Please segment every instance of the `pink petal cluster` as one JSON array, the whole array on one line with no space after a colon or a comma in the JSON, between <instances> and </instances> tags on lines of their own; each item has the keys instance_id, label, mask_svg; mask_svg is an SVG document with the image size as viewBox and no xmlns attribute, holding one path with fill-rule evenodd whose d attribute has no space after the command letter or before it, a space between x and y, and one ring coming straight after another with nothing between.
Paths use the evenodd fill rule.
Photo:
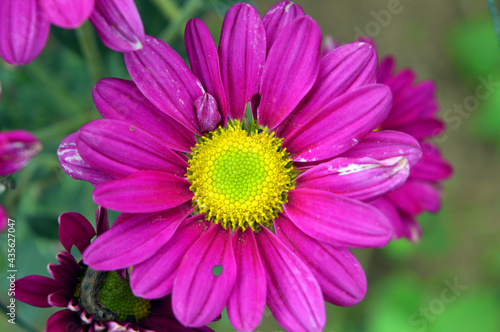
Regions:
<instances>
[{"instance_id":1,"label":"pink petal cluster","mask_svg":"<svg viewBox=\"0 0 500 332\"><path fill-rule=\"evenodd\" d=\"M272 7L262 19L254 8L247 4L233 5L224 19L220 42L217 48L205 24L200 19L192 19L186 26L185 39L191 70L171 47L160 40L147 36L142 50L125 54L125 63L133 81L108 78L96 83L93 94L94 102L104 119L91 122L63 140L58 151L62 167L73 178L89 181L97 186L92 197L98 204L123 212L110 230L93 242L83 253L84 262L97 270L114 270L132 266L131 287L137 296L154 299L172 293L173 313L186 326L202 326L214 320L226 305L231 323L237 330L250 331L257 327L267 304L277 321L288 331L321 331L326 323L324 300L343 306L357 304L366 294L366 279L362 268L348 248L383 247L393 237L391 222L370 203L401 186L422 154L419 143L409 135L392 130L374 131L382 125L392 106L392 93L387 85L377 84L377 54L369 43L358 42L341 46L321 57L321 32L318 25L297 5L285 0ZM243 117L249 102L253 119L276 133L289 153L296 169L300 170L295 189L288 192L288 201L270 229L263 227L259 232L225 229L194 212L190 182L186 180L187 155L196 144L195 137Z\"/></svg>"},{"instance_id":2,"label":"pink petal cluster","mask_svg":"<svg viewBox=\"0 0 500 332\"><path fill-rule=\"evenodd\" d=\"M41 149L41 145L37 138L27 131L17 130L8 131L0 132L0 178L8 176L16 172L25 167L29 160L37 154ZM0 204L0 232L4 230L7 226L8 216L4 208ZM2 185L4 184L0 183L0 194L3 190Z\"/></svg>"},{"instance_id":3,"label":"pink petal cluster","mask_svg":"<svg viewBox=\"0 0 500 332\"><path fill-rule=\"evenodd\" d=\"M57 332L80 331L94 332L101 331L132 331L143 332L178 331L193 332L197 331L208 332L213 330L205 327L198 329L186 329L173 317L170 296L153 301L150 315L143 321L137 323L117 321L103 321L95 320L93 315L88 313L80 306L79 301L74 295L78 284L81 280L82 274L86 267L81 261L77 262L70 252L74 245L82 254L95 235L100 236L109 229L108 215L106 210L100 207L96 210L96 231L85 217L78 213L70 212L61 214L59 218L59 238L65 250L56 255L60 265L49 264L48 268L51 278L43 276L33 275L24 277L16 281L16 299L36 307L54 307L67 308L53 314L48 320L46 331Z\"/></svg>"},{"instance_id":4,"label":"pink petal cluster","mask_svg":"<svg viewBox=\"0 0 500 332\"><path fill-rule=\"evenodd\" d=\"M111 49L121 52L135 51L141 48L144 37L144 29L143 24L133 0L1 0L0 5L0 57L10 64L17 65L24 65L34 60L41 52L47 40L51 24L64 28L71 29L79 27L85 20L90 19L104 44Z\"/></svg>"},{"instance_id":5,"label":"pink petal cluster","mask_svg":"<svg viewBox=\"0 0 500 332\"><path fill-rule=\"evenodd\" d=\"M387 85L393 94L393 103L390 113L381 125L382 130L395 130L409 134L419 141L423 154L421 161L411 169L409 177L405 184L397 190L388 194L373 204L388 216L393 226L395 238L405 237L415 242L420 239L422 231L416 217L425 211L436 212L440 210L441 202L442 182L451 176L453 172L451 165L442 157L439 148L430 142L430 138L439 135L446 129L444 123L437 117L438 105L435 94L435 83L427 81L416 84L416 73L410 69L405 69L395 72L395 59L391 56L387 56L380 61L377 74L377 82Z\"/></svg>"}]
</instances>

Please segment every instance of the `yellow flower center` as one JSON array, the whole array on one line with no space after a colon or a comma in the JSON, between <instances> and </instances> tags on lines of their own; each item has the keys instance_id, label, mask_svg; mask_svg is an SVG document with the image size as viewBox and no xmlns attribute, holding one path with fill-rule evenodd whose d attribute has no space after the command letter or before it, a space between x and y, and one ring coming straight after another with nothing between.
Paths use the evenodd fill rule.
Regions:
<instances>
[{"instance_id":1,"label":"yellow flower center","mask_svg":"<svg viewBox=\"0 0 500 332\"><path fill-rule=\"evenodd\" d=\"M201 142L194 147L189 163L187 178L192 184L190 189L194 194L193 203L197 205L199 212L206 214L206 219L220 224L226 229L230 226L233 230L238 226L244 229L251 227L254 231L258 225L270 226L272 221L282 210L283 204L287 202L287 192L295 187L293 165L288 153L281 146L283 139L274 137L274 133L265 128L245 131L239 121L235 121L224 128L220 128L201 138Z\"/></svg>"}]
</instances>

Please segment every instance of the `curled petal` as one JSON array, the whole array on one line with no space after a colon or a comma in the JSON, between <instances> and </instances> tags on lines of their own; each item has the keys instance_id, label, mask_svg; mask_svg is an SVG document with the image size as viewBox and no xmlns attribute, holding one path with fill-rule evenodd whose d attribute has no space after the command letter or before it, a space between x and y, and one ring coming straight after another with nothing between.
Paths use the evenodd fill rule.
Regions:
<instances>
[{"instance_id":1,"label":"curled petal","mask_svg":"<svg viewBox=\"0 0 500 332\"><path fill-rule=\"evenodd\" d=\"M67 136L61 143L57 151L60 163L63 169L68 175L74 179L87 181L95 185L109 181L114 178L91 165L82 159L78 151L76 143L78 137L78 133L74 133Z\"/></svg>"},{"instance_id":2,"label":"curled petal","mask_svg":"<svg viewBox=\"0 0 500 332\"><path fill-rule=\"evenodd\" d=\"M79 331L77 330L81 328L82 322L77 312L74 312L68 309L64 309L66 310L59 311L55 313L48 319L47 323L47 327L46 331L57 332Z\"/></svg>"},{"instance_id":3,"label":"curled petal","mask_svg":"<svg viewBox=\"0 0 500 332\"><path fill-rule=\"evenodd\" d=\"M273 234L267 228L263 228L256 236L257 243L266 271L267 283L267 303L277 322L288 331L322 331L326 321L325 307L320 287L308 267Z\"/></svg>"},{"instance_id":4,"label":"curled petal","mask_svg":"<svg viewBox=\"0 0 500 332\"><path fill-rule=\"evenodd\" d=\"M40 53L45 45L49 34L50 24L41 8L38 0L25 0L21 1L15 0L2 0L0 3L0 57L12 65L24 65L34 60Z\"/></svg>"},{"instance_id":5,"label":"curled petal","mask_svg":"<svg viewBox=\"0 0 500 332\"><path fill-rule=\"evenodd\" d=\"M226 124L228 113L228 107L226 97L226 93L222 82L219 58L215 44L209 30L203 21L197 18L193 18L187 23L185 33L185 39L186 49L193 73L199 78L204 87L207 92L216 98L222 117L222 125Z\"/></svg>"},{"instance_id":6,"label":"curled petal","mask_svg":"<svg viewBox=\"0 0 500 332\"><path fill-rule=\"evenodd\" d=\"M138 11L133 0L96 0L95 7L90 17L90 20L97 31L103 43L109 48L119 52L123 52L136 51L142 48L145 37L144 28Z\"/></svg>"},{"instance_id":7,"label":"curled petal","mask_svg":"<svg viewBox=\"0 0 500 332\"><path fill-rule=\"evenodd\" d=\"M245 3L238 3L230 8L224 18L219 47L219 53L222 81L227 92L227 100L229 108L229 114L232 119L242 119L246 108L247 104L254 95L258 93L260 79L265 61L266 53L266 49L265 30L260 17L256 9L250 5Z\"/></svg>"},{"instance_id":8,"label":"curled petal","mask_svg":"<svg viewBox=\"0 0 500 332\"><path fill-rule=\"evenodd\" d=\"M99 236L108 230L109 230L109 221L107 209L103 208L102 206L98 206L96 210L96 214L95 218L96 222L96 232L97 236Z\"/></svg>"},{"instance_id":9,"label":"curled petal","mask_svg":"<svg viewBox=\"0 0 500 332\"><path fill-rule=\"evenodd\" d=\"M48 18L53 24L63 28L73 29L79 27L84 21L88 19L95 5L95 0L42 0L40 3Z\"/></svg>"},{"instance_id":10,"label":"curled petal","mask_svg":"<svg viewBox=\"0 0 500 332\"><path fill-rule=\"evenodd\" d=\"M200 129L203 133L213 131L216 129L221 120L221 116L217 106L217 103L213 96L207 93L206 92L203 96L198 98L194 103L196 110L197 117L200 127Z\"/></svg>"},{"instance_id":11,"label":"curled petal","mask_svg":"<svg viewBox=\"0 0 500 332\"><path fill-rule=\"evenodd\" d=\"M216 319L225 306L236 279L236 265L232 246L231 229L226 230L219 225L213 225L188 251L179 266L173 288L172 301L174 314L183 325L194 327L203 326Z\"/></svg>"},{"instance_id":12,"label":"curled petal","mask_svg":"<svg viewBox=\"0 0 500 332\"><path fill-rule=\"evenodd\" d=\"M13 130L13 131L0 132L0 176L6 176L19 170L25 166L29 161L33 157L41 150L41 145L37 138L28 132L20 130Z\"/></svg>"},{"instance_id":13,"label":"curled petal","mask_svg":"<svg viewBox=\"0 0 500 332\"><path fill-rule=\"evenodd\" d=\"M82 254L90 243L92 238L96 235L95 230L88 220L81 214L73 212L68 212L60 215L58 220L59 224L59 235L61 242L66 250L69 252L74 244Z\"/></svg>"},{"instance_id":14,"label":"curled petal","mask_svg":"<svg viewBox=\"0 0 500 332\"><path fill-rule=\"evenodd\" d=\"M367 202L372 202L383 195L400 187L406 180L410 172L410 167L406 158L400 156L379 161L371 158L361 158L357 159L343 158L336 158L328 162L323 163L312 168L301 174L297 179L297 187L323 190L347 197Z\"/></svg>"}]
</instances>

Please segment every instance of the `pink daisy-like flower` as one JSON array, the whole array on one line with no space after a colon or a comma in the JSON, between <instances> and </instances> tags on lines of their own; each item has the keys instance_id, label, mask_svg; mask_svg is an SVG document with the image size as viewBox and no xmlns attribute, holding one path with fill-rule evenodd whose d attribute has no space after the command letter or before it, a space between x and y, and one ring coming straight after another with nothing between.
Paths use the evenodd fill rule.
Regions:
<instances>
[{"instance_id":1,"label":"pink daisy-like flower","mask_svg":"<svg viewBox=\"0 0 500 332\"><path fill-rule=\"evenodd\" d=\"M25 167L29 160L37 154L41 149L41 145L37 138L27 131L17 130L0 132L0 194L6 189L7 183L2 181L2 177L7 177ZM0 232L4 231L7 226L8 216L4 208L0 204Z\"/></svg>"},{"instance_id":2,"label":"pink daisy-like flower","mask_svg":"<svg viewBox=\"0 0 500 332\"><path fill-rule=\"evenodd\" d=\"M134 51L140 49L145 35L142 21L133 0L1 0L0 5L0 57L10 64L17 65L24 65L34 60L41 52L47 40L51 24L68 29L76 28L89 18L104 44L111 49L121 52Z\"/></svg>"},{"instance_id":3,"label":"pink daisy-like flower","mask_svg":"<svg viewBox=\"0 0 500 332\"><path fill-rule=\"evenodd\" d=\"M417 139L421 146L423 154L422 158L418 164L412 168L408 179L402 187L395 191L388 194L373 204L384 212L393 225L395 239L403 237L415 242L421 238L421 229L416 219L423 211L437 212L440 208L442 187L441 182L450 177L453 172L450 164L442 158L439 148L432 144L429 139L442 133L445 129L444 123L436 117L438 105L435 95L435 83L427 81L415 84L416 74L412 69L404 69L394 73L395 61L393 56L388 56L380 61L377 74L377 82L389 86L393 95L393 105L388 116L380 126L381 130L394 130L406 133ZM372 40L366 40L373 44Z\"/></svg>"},{"instance_id":4,"label":"pink daisy-like flower","mask_svg":"<svg viewBox=\"0 0 500 332\"><path fill-rule=\"evenodd\" d=\"M94 200L103 206L123 212L109 231L93 242L83 255L84 262L96 269L111 270L132 266L131 285L135 295L153 299L172 293L174 315L186 326L203 326L217 317L226 305L231 324L238 330L249 331L257 326L267 304L279 323L289 331L321 331L326 323L324 300L343 306L353 305L365 297L366 279L361 266L347 248L381 247L391 240L392 234L390 223L384 215L369 203L402 184L422 154L418 142L409 135L393 131L373 132L385 119L391 107L391 92L387 86L376 84L377 57L372 45L357 42L340 47L320 58L321 33L317 24L292 2L285 1L277 4L261 19L256 10L248 4L236 4L225 15L218 51L205 24L197 18L187 24L185 38L191 70L174 50L161 41L147 36L142 50L125 54L125 62L133 81L108 78L97 83L93 95L96 106L105 119L93 121L63 140L58 152L62 166L69 175L95 184Z\"/></svg>"},{"instance_id":5,"label":"pink daisy-like flower","mask_svg":"<svg viewBox=\"0 0 500 332\"><path fill-rule=\"evenodd\" d=\"M198 329L188 329L179 324L172 312L170 296L152 301L135 297L130 290L127 270L104 272L94 270L78 261L69 253L73 245L82 253L89 245L96 232L88 220L78 213L70 212L61 214L59 221L59 234L61 242L66 250L59 253L57 257L60 264L49 264L48 268L51 278L35 275L27 276L16 281L15 299L37 307L60 307L67 308L54 314L48 319L46 331L55 332L92 331L155 331L159 332L172 331L213 331L205 327ZM108 217L105 209L99 207L96 212L97 235L99 236L109 229Z\"/></svg>"}]
</instances>

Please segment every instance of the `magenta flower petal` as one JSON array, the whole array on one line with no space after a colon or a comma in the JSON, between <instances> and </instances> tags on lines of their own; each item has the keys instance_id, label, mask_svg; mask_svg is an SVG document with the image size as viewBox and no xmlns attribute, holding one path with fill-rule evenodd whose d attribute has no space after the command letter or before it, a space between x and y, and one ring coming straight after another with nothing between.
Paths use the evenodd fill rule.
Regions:
<instances>
[{"instance_id":1,"label":"magenta flower petal","mask_svg":"<svg viewBox=\"0 0 500 332\"><path fill-rule=\"evenodd\" d=\"M308 235L315 239L337 246L364 248L385 246L390 240L392 235L389 222L383 214L370 205L345 197L324 191L308 189L295 189L288 193L289 202L284 205L285 212L298 228Z\"/></svg>"},{"instance_id":2,"label":"magenta flower petal","mask_svg":"<svg viewBox=\"0 0 500 332\"><path fill-rule=\"evenodd\" d=\"M0 233L4 231L7 228L8 224L8 215L6 211L2 205L0 203Z\"/></svg>"},{"instance_id":3,"label":"magenta flower petal","mask_svg":"<svg viewBox=\"0 0 500 332\"><path fill-rule=\"evenodd\" d=\"M301 231L289 220L284 215L274 221L277 234L280 239L298 256L303 260L310 269L320 286L325 300L336 305L345 306L350 306L359 302L364 298L367 288L367 282L365 274L361 266L355 257L345 248L337 248L311 238Z\"/></svg>"},{"instance_id":4,"label":"magenta flower petal","mask_svg":"<svg viewBox=\"0 0 500 332\"><path fill-rule=\"evenodd\" d=\"M24 302L30 305L43 308L46 308L52 306L48 303L47 299L49 295L59 289L60 289L60 284L54 280L50 278L41 276L32 275L16 280L15 285L15 298L20 301Z\"/></svg>"},{"instance_id":5,"label":"magenta flower petal","mask_svg":"<svg viewBox=\"0 0 500 332\"><path fill-rule=\"evenodd\" d=\"M309 17L303 17L293 21L285 27L271 48L263 70L260 89L261 101L257 113L259 125L267 126L271 129L280 124L293 110L312 87L317 77L320 63L320 52L322 35L319 26Z\"/></svg>"},{"instance_id":6,"label":"magenta flower petal","mask_svg":"<svg viewBox=\"0 0 500 332\"><path fill-rule=\"evenodd\" d=\"M142 213L157 212L178 206L185 202L189 201L193 195L189 189L190 183L184 179L164 172L156 171L141 171L124 178L108 182L100 185L94 190L93 194L94 202L107 208L123 212L134 213Z\"/></svg>"},{"instance_id":7,"label":"magenta flower petal","mask_svg":"<svg viewBox=\"0 0 500 332\"><path fill-rule=\"evenodd\" d=\"M410 178L405 184L405 185L396 191L388 194L388 196L396 205L399 209L410 215L417 215L423 212L423 210L427 210L431 212L437 212L440 208L441 203L440 200L440 191L434 184L424 181L415 180Z\"/></svg>"},{"instance_id":8,"label":"magenta flower petal","mask_svg":"<svg viewBox=\"0 0 500 332\"><path fill-rule=\"evenodd\" d=\"M100 236L110 228L108 214L106 209L100 206L98 206L96 210L95 218L96 222L96 232L97 236Z\"/></svg>"},{"instance_id":9,"label":"magenta flower petal","mask_svg":"<svg viewBox=\"0 0 500 332\"><path fill-rule=\"evenodd\" d=\"M218 126L221 120L221 116L215 99L212 95L205 92L203 96L194 101L194 105L196 109L197 118L202 132L210 132L215 130Z\"/></svg>"},{"instance_id":10,"label":"magenta flower petal","mask_svg":"<svg viewBox=\"0 0 500 332\"><path fill-rule=\"evenodd\" d=\"M117 226L113 226L110 230L98 237L84 253L83 258L84 263L98 270L115 270L127 267L141 262L145 260L151 255L157 251L165 243L171 238L179 225L193 210L188 203L166 211L159 214L123 214L118 218L122 219Z\"/></svg>"},{"instance_id":11,"label":"magenta flower petal","mask_svg":"<svg viewBox=\"0 0 500 332\"><path fill-rule=\"evenodd\" d=\"M267 304L279 324L288 331L322 331L325 325L326 319L325 308L320 288L309 268L272 233L266 227L255 236L267 274Z\"/></svg>"},{"instance_id":12,"label":"magenta flower petal","mask_svg":"<svg viewBox=\"0 0 500 332\"><path fill-rule=\"evenodd\" d=\"M50 305L54 307L67 307L69 303L74 296L74 293L73 293L67 289L60 289L53 293L52 293L48 296L48 300L47 300Z\"/></svg>"},{"instance_id":13,"label":"magenta flower petal","mask_svg":"<svg viewBox=\"0 0 500 332\"><path fill-rule=\"evenodd\" d=\"M74 312L68 309L60 311L55 313L48 319L47 323L47 327L46 331L55 332L65 332L72 331L79 328L83 324L77 312Z\"/></svg>"},{"instance_id":14,"label":"magenta flower petal","mask_svg":"<svg viewBox=\"0 0 500 332\"><path fill-rule=\"evenodd\" d=\"M378 66L377 71L377 78L379 82L384 82L388 80L391 77L395 67L395 60L393 56L386 56L385 58L381 60Z\"/></svg>"},{"instance_id":15,"label":"magenta flower petal","mask_svg":"<svg viewBox=\"0 0 500 332\"><path fill-rule=\"evenodd\" d=\"M50 22L60 27L70 29L79 27L84 21L88 19L95 5L95 0L44 0L40 2L41 6L45 12Z\"/></svg>"},{"instance_id":16,"label":"magenta flower petal","mask_svg":"<svg viewBox=\"0 0 500 332\"><path fill-rule=\"evenodd\" d=\"M314 117L286 137L283 144L293 155L292 160L306 162L330 158L348 150L355 145L365 136L378 127L388 114L391 104L391 94L389 89L382 85L374 84L363 87L334 99L331 103L326 106Z\"/></svg>"},{"instance_id":17,"label":"magenta flower petal","mask_svg":"<svg viewBox=\"0 0 500 332\"><path fill-rule=\"evenodd\" d=\"M177 229L175 233L167 243L151 257L144 261L134 266L130 277L131 287L136 295L144 298L153 299L160 298L172 292L177 269L189 248L210 228L211 222L203 220L204 215L197 215L183 221Z\"/></svg>"},{"instance_id":18,"label":"magenta flower petal","mask_svg":"<svg viewBox=\"0 0 500 332\"><path fill-rule=\"evenodd\" d=\"M225 15L219 45L219 53L222 81L227 93L226 95L229 108L229 114L232 119L242 119L246 109L246 105L254 95L258 93L260 79L266 56L266 51L265 30L260 17L256 9L250 5L245 3L238 3L231 7Z\"/></svg>"},{"instance_id":19,"label":"magenta flower petal","mask_svg":"<svg viewBox=\"0 0 500 332\"><path fill-rule=\"evenodd\" d=\"M227 304L228 317L233 327L239 331L253 331L258 325L263 315L266 302L266 276L253 231L250 228L245 231L238 229L233 236L233 245L237 269L238 272L237 277L238 282L236 282L229 297Z\"/></svg>"},{"instance_id":20,"label":"magenta flower petal","mask_svg":"<svg viewBox=\"0 0 500 332\"><path fill-rule=\"evenodd\" d=\"M41 52L47 40L50 28L50 24L43 12L41 8L38 0L2 0L0 3L0 57L12 65L24 65L34 60Z\"/></svg>"},{"instance_id":21,"label":"magenta flower petal","mask_svg":"<svg viewBox=\"0 0 500 332\"><path fill-rule=\"evenodd\" d=\"M180 156L168 148L162 140L137 127L121 121L104 119L93 121L83 126L78 132L77 147L78 151L84 160L88 160L97 168L116 178L126 176L137 171L144 170L153 170L162 171L179 176L183 176L188 165Z\"/></svg>"},{"instance_id":22,"label":"magenta flower petal","mask_svg":"<svg viewBox=\"0 0 500 332\"><path fill-rule=\"evenodd\" d=\"M376 83L377 55L374 48L370 45L366 43L350 43L337 48L322 58L318 77L314 85L311 90L304 98L296 109L284 123L280 134L285 136L313 116L335 98L346 92L352 91L364 85Z\"/></svg>"},{"instance_id":23,"label":"magenta flower petal","mask_svg":"<svg viewBox=\"0 0 500 332\"><path fill-rule=\"evenodd\" d=\"M323 163L312 168L299 175L297 179L297 188L315 189L324 190L339 195L366 202L371 202L385 194L396 189L404 184L410 173L410 166L406 158L400 156L379 161L371 158L361 158L357 159L343 158L336 158L328 162Z\"/></svg>"},{"instance_id":24,"label":"magenta flower petal","mask_svg":"<svg viewBox=\"0 0 500 332\"><path fill-rule=\"evenodd\" d=\"M99 81L94 88L93 93L93 98L97 108L104 118L118 120L126 122L138 127L162 139L165 145L172 149L184 152L191 152L190 147L195 145L196 141L193 134L182 126L179 126L177 122L154 106L139 90L134 82L113 78L106 78Z\"/></svg>"},{"instance_id":25,"label":"magenta flower petal","mask_svg":"<svg viewBox=\"0 0 500 332\"><path fill-rule=\"evenodd\" d=\"M59 224L59 234L60 240L64 248L70 253L71 248L74 244L82 254L90 243L92 238L96 235L95 230L88 220L81 214L73 212L68 212L60 215L58 220Z\"/></svg>"},{"instance_id":26,"label":"magenta flower petal","mask_svg":"<svg viewBox=\"0 0 500 332\"><path fill-rule=\"evenodd\" d=\"M186 49L193 73L199 78L204 87L207 92L216 98L222 115L222 125L226 124L228 113L228 107L226 97L226 93L222 82L219 58L216 46L210 33L204 22L197 18L193 18L187 23L185 31L185 41Z\"/></svg>"},{"instance_id":27,"label":"magenta flower petal","mask_svg":"<svg viewBox=\"0 0 500 332\"><path fill-rule=\"evenodd\" d=\"M95 0L95 7L90 17L90 20L94 26L104 44L111 49L120 52L136 51L142 48L145 37L144 29L140 15L133 0Z\"/></svg>"},{"instance_id":28,"label":"magenta flower petal","mask_svg":"<svg viewBox=\"0 0 500 332\"><path fill-rule=\"evenodd\" d=\"M295 4L291 1L280 1L269 9L263 17L262 21L266 31L267 50L268 52L282 30L291 22L297 18L305 16L303 9L299 5Z\"/></svg>"},{"instance_id":29,"label":"magenta flower petal","mask_svg":"<svg viewBox=\"0 0 500 332\"><path fill-rule=\"evenodd\" d=\"M404 156L412 167L418 163L422 157L422 151L418 142L418 141L409 135L399 132L385 130L387 131L381 131L373 132L363 138L359 143L349 150L341 155L341 157L354 158L360 158L367 157L379 160L401 156Z\"/></svg>"},{"instance_id":30,"label":"magenta flower petal","mask_svg":"<svg viewBox=\"0 0 500 332\"><path fill-rule=\"evenodd\" d=\"M439 135L445 130L445 126L442 120L434 118L424 118L414 120L403 125L395 126L391 127L391 129L398 131L404 132L412 136L418 140L422 140L431 137Z\"/></svg>"},{"instance_id":31,"label":"magenta flower petal","mask_svg":"<svg viewBox=\"0 0 500 332\"><path fill-rule=\"evenodd\" d=\"M421 143L423 154L422 161L412 168L411 175L413 179L428 181L441 181L446 179L450 177L453 172L451 165L441 157L441 154L438 148L433 145L429 143Z\"/></svg>"},{"instance_id":32,"label":"magenta flower petal","mask_svg":"<svg viewBox=\"0 0 500 332\"><path fill-rule=\"evenodd\" d=\"M172 301L174 314L183 325L195 327L205 325L216 319L223 309L234 285L236 277L236 265L232 246L231 229L226 230L219 225L213 225L187 252L178 269L173 288Z\"/></svg>"},{"instance_id":33,"label":"magenta flower petal","mask_svg":"<svg viewBox=\"0 0 500 332\"><path fill-rule=\"evenodd\" d=\"M391 223L393 230L393 238L398 239L404 237L408 238L411 242L416 242L420 239L421 235L421 228L416 220L403 212L398 211L398 210L392 201L388 198L384 197L373 203L373 207L374 206L387 216Z\"/></svg>"},{"instance_id":34,"label":"magenta flower petal","mask_svg":"<svg viewBox=\"0 0 500 332\"><path fill-rule=\"evenodd\" d=\"M55 264L48 264L48 270L53 279L62 284L67 286L70 289L72 289L75 283L75 281L79 276L81 269L79 265L74 258L69 252L63 251L57 254L57 258L60 263L59 265ZM69 297L64 305L65 307L70 299L71 299L73 294L72 295L70 291Z\"/></svg>"},{"instance_id":35,"label":"magenta flower petal","mask_svg":"<svg viewBox=\"0 0 500 332\"><path fill-rule=\"evenodd\" d=\"M190 70L183 60L169 45L162 41L150 36L146 36L144 46L142 50L135 52L129 52L124 54L125 63L130 74L136 84L143 94L158 108L196 134L201 135L199 126L193 104L196 99L203 95L204 91L200 81L196 77Z\"/></svg>"},{"instance_id":36,"label":"magenta flower petal","mask_svg":"<svg viewBox=\"0 0 500 332\"><path fill-rule=\"evenodd\" d=\"M30 159L34 157L41 149L41 145L37 138L27 131L16 130L1 132L0 135L0 176L5 176L15 172L26 166Z\"/></svg>"},{"instance_id":37,"label":"magenta flower petal","mask_svg":"<svg viewBox=\"0 0 500 332\"><path fill-rule=\"evenodd\" d=\"M61 143L57 151L60 163L63 169L68 175L74 179L87 181L95 185L109 181L113 179L111 176L89 164L82 159L77 149L76 142L78 137L78 133L74 133L67 136Z\"/></svg>"}]
</instances>

